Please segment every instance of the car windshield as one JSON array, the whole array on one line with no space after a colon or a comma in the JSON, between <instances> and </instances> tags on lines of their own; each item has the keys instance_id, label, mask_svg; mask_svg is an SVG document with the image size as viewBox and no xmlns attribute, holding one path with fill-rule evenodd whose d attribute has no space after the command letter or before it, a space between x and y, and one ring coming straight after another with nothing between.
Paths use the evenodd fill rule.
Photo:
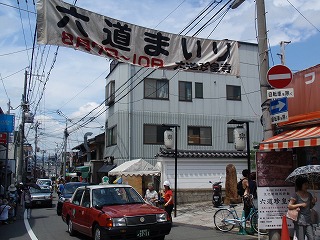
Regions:
<instances>
[{"instance_id":1,"label":"car windshield","mask_svg":"<svg viewBox=\"0 0 320 240\"><path fill-rule=\"evenodd\" d=\"M100 206L107 205L117 205L130 204L145 203L143 199L133 188L129 187L112 187L110 188L103 188L93 189L92 192L92 196L93 206L100 205Z\"/></svg>"},{"instance_id":2,"label":"car windshield","mask_svg":"<svg viewBox=\"0 0 320 240\"><path fill-rule=\"evenodd\" d=\"M49 180L38 180L37 183L39 185L45 185L50 186L51 185L51 181Z\"/></svg>"},{"instance_id":3,"label":"car windshield","mask_svg":"<svg viewBox=\"0 0 320 240\"><path fill-rule=\"evenodd\" d=\"M31 195L33 193L51 193L50 189L38 189L31 187L30 190Z\"/></svg>"},{"instance_id":4,"label":"car windshield","mask_svg":"<svg viewBox=\"0 0 320 240\"><path fill-rule=\"evenodd\" d=\"M81 184L77 183L78 184L65 184L64 187L63 193L66 194L73 194L78 187L83 186L88 184L85 183Z\"/></svg>"}]
</instances>

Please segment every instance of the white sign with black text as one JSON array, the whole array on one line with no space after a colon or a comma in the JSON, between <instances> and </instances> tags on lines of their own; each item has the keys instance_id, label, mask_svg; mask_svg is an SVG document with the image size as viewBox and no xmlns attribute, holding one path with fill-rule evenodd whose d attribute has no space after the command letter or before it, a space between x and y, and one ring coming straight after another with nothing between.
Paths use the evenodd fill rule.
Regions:
<instances>
[{"instance_id":1,"label":"white sign with black text","mask_svg":"<svg viewBox=\"0 0 320 240\"><path fill-rule=\"evenodd\" d=\"M282 216L285 215L288 209L288 204L292 196L294 196L295 191L294 187L289 187L258 187L258 199L259 221L259 228L264 229L282 229ZM291 220L287 219L287 223L289 228L293 228L293 224Z\"/></svg>"},{"instance_id":2,"label":"white sign with black text","mask_svg":"<svg viewBox=\"0 0 320 240\"><path fill-rule=\"evenodd\" d=\"M294 96L294 89L292 88L289 88L285 89L277 89L267 90L267 98L270 99L276 99L285 97L289 98L293 98Z\"/></svg>"}]
</instances>

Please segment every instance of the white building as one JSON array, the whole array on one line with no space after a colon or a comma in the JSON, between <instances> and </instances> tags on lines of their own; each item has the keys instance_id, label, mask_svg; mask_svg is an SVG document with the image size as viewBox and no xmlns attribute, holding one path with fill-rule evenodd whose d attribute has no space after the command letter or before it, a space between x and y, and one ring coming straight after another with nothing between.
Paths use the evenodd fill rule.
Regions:
<instances>
[{"instance_id":1,"label":"white building","mask_svg":"<svg viewBox=\"0 0 320 240\"><path fill-rule=\"evenodd\" d=\"M141 158L155 165L157 161L155 157L163 146L164 138L163 134L166 129L161 124L179 124L177 144L179 150L189 150L205 152L219 151L234 152L233 128L237 126L226 124L232 119L245 119L253 121L250 125L250 136L251 150L253 142L260 142L262 138L262 127L260 122L261 110L260 89L258 65L258 46L255 44L239 42L239 53L240 75L236 76L226 74L193 72L189 71L159 70L144 68L114 61L111 64L110 72L106 79L106 104L107 108L106 121L106 139L105 158L114 157L115 163L119 165L124 161ZM232 158L224 158L225 164L232 163ZM245 166L246 157L242 157L243 166ZM195 171L198 165L194 164ZM242 169L236 170L240 173ZM193 161L197 161L196 157Z\"/></svg>"}]
</instances>

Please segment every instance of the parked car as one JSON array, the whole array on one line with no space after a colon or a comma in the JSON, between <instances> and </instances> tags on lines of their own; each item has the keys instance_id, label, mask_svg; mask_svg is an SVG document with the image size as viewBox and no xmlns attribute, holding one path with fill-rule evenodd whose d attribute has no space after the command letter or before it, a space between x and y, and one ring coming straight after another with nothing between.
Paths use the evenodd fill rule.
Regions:
<instances>
[{"instance_id":1,"label":"parked car","mask_svg":"<svg viewBox=\"0 0 320 240\"><path fill-rule=\"evenodd\" d=\"M47 185L39 185L41 189L37 188L30 187L31 200L32 206L43 206L52 207L52 202L53 198L52 193L47 187Z\"/></svg>"},{"instance_id":2,"label":"parked car","mask_svg":"<svg viewBox=\"0 0 320 240\"><path fill-rule=\"evenodd\" d=\"M113 184L111 185L90 185L77 188L70 201L64 202L62 210L62 219L67 223L69 235L73 235L77 231L82 233L97 240L102 239L158 239L156 240L164 239L166 235L170 233L172 224L167 214L164 210L148 204L144 201L140 194L135 191L130 185L121 185Z\"/></svg>"},{"instance_id":3,"label":"parked car","mask_svg":"<svg viewBox=\"0 0 320 240\"><path fill-rule=\"evenodd\" d=\"M53 190L53 183L51 179L37 179L36 184L40 185L44 188L47 188L51 190L52 192Z\"/></svg>"},{"instance_id":4,"label":"parked car","mask_svg":"<svg viewBox=\"0 0 320 240\"><path fill-rule=\"evenodd\" d=\"M57 215L61 216L62 208L64 202L70 200L70 199L75 191L78 187L88 185L88 183L80 182L70 182L64 184L64 188L62 192L58 192L59 197L57 205Z\"/></svg>"}]
</instances>

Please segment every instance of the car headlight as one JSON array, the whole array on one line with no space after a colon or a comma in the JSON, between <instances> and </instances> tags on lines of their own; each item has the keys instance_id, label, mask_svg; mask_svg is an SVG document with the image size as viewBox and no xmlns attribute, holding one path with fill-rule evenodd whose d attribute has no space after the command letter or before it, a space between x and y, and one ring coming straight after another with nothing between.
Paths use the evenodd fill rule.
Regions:
<instances>
[{"instance_id":1,"label":"car headlight","mask_svg":"<svg viewBox=\"0 0 320 240\"><path fill-rule=\"evenodd\" d=\"M50 199L52 197L48 196L43 197L46 199Z\"/></svg>"},{"instance_id":2,"label":"car headlight","mask_svg":"<svg viewBox=\"0 0 320 240\"><path fill-rule=\"evenodd\" d=\"M165 213L161 213L163 214L156 214L157 223L158 222L166 222L167 220L167 214Z\"/></svg>"},{"instance_id":3,"label":"car headlight","mask_svg":"<svg viewBox=\"0 0 320 240\"><path fill-rule=\"evenodd\" d=\"M60 201L63 202L67 201L66 200L66 198L62 197L60 197Z\"/></svg>"},{"instance_id":4,"label":"car headlight","mask_svg":"<svg viewBox=\"0 0 320 240\"><path fill-rule=\"evenodd\" d=\"M112 220L114 228L115 227L121 227L126 226L126 219L124 218L113 218Z\"/></svg>"}]
</instances>

